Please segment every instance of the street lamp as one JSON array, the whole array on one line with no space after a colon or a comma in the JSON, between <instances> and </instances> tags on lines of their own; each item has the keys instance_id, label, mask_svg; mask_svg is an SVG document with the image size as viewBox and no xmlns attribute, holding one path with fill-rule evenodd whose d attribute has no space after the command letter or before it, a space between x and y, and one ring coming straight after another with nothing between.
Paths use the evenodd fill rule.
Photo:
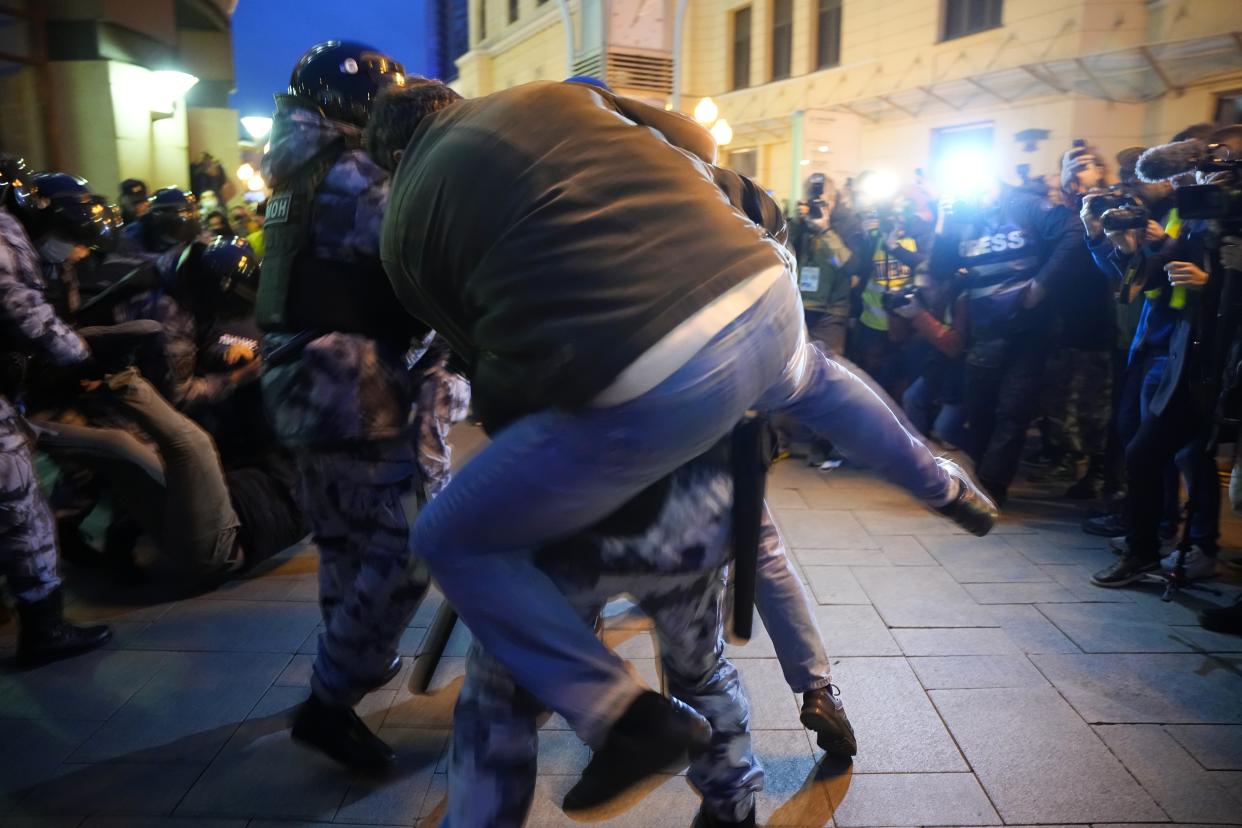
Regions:
<instances>
[{"instance_id":1,"label":"street lamp","mask_svg":"<svg viewBox=\"0 0 1242 828\"><path fill-rule=\"evenodd\" d=\"M695 121L704 126L707 126L715 122L718 116L718 108L714 101L709 97L703 97L695 107L693 114Z\"/></svg>"},{"instance_id":2,"label":"street lamp","mask_svg":"<svg viewBox=\"0 0 1242 828\"><path fill-rule=\"evenodd\" d=\"M718 146L723 147L728 145L733 140L733 132L732 128L725 119L720 119L711 127L710 131Z\"/></svg>"},{"instance_id":3,"label":"street lamp","mask_svg":"<svg viewBox=\"0 0 1242 828\"><path fill-rule=\"evenodd\" d=\"M183 98L185 94L200 81L197 77L188 73L176 70L157 70L150 73L148 93L153 118L170 117L177 101Z\"/></svg>"},{"instance_id":4,"label":"street lamp","mask_svg":"<svg viewBox=\"0 0 1242 828\"><path fill-rule=\"evenodd\" d=\"M274 121L271 117L253 115L243 117L240 120L242 125L255 141L261 141L267 136L271 129Z\"/></svg>"},{"instance_id":5,"label":"street lamp","mask_svg":"<svg viewBox=\"0 0 1242 828\"><path fill-rule=\"evenodd\" d=\"M254 176L256 172L251 164L247 163L243 163L238 169L236 174L241 181L247 182Z\"/></svg>"}]
</instances>

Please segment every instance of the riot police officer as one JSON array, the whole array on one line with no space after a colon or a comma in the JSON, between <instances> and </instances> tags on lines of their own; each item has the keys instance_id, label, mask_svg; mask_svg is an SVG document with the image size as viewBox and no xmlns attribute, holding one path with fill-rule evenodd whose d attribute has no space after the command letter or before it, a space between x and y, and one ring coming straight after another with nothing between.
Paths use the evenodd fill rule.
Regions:
<instances>
[{"instance_id":1,"label":"riot police officer","mask_svg":"<svg viewBox=\"0 0 1242 828\"><path fill-rule=\"evenodd\" d=\"M0 317L6 366L21 365L28 356L37 355L59 366L83 366L91 360L87 345L54 311L44 297L40 261L30 237L35 237L42 248L105 249L114 244L121 220L115 208L90 193L83 180L62 174L30 175L22 161L0 157ZM6 368L6 386L0 394L0 563L17 603L21 624L17 652L18 666L28 668L98 648L111 638L108 626L79 627L65 621L53 517L39 486L32 463L29 434L19 414L21 380Z\"/></svg>"},{"instance_id":2,"label":"riot police officer","mask_svg":"<svg viewBox=\"0 0 1242 828\"><path fill-rule=\"evenodd\" d=\"M192 194L173 187L165 187L155 191L147 200L147 209L124 227L118 251L118 256L141 259L155 263L158 268L167 273L173 270L184 247L200 235L197 200Z\"/></svg>"},{"instance_id":3,"label":"riot police officer","mask_svg":"<svg viewBox=\"0 0 1242 828\"><path fill-rule=\"evenodd\" d=\"M408 549L409 524L401 501L419 480L408 425L413 392L404 356L419 327L397 302L378 257L379 228L388 190L388 175L359 148L372 100L382 88L405 84L403 67L387 55L359 43L332 41L316 45L301 57L292 74L288 95L279 95L264 173L274 190L264 224L265 254L256 315L265 331L263 390L269 417L282 441L297 452L306 512L320 553L320 600L325 626L314 665L311 697L298 709L292 737L351 767L372 769L391 763L394 754L355 714L352 707L369 691L386 683L399 666L395 645L426 590L428 575Z\"/></svg>"},{"instance_id":4,"label":"riot police officer","mask_svg":"<svg viewBox=\"0 0 1242 828\"><path fill-rule=\"evenodd\" d=\"M254 351L232 350L225 371L203 372L201 353L210 343L209 337L217 320L248 315L253 307L258 281L258 258L243 238L218 238L206 245L195 242L184 248L175 269L168 277L158 273L155 284L144 284L142 277L151 271L136 271L132 284L119 284L108 294L101 294L97 302L116 301L112 308L113 322L147 319L159 322L164 329L148 361L140 366L162 394L179 409L197 418L240 388L258 379L260 364Z\"/></svg>"}]
</instances>

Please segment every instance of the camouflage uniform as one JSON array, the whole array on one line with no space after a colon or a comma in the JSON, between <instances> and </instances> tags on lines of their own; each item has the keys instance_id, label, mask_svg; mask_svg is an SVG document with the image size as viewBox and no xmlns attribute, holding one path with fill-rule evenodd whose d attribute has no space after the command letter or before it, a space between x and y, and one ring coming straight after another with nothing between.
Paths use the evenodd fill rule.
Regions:
<instances>
[{"instance_id":1,"label":"camouflage uniform","mask_svg":"<svg viewBox=\"0 0 1242 828\"><path fill-rule=\"evenodd\" d=\"M415 366L417 393L413 425L416 455L422 482L422 495L424 500L429 500L439 494L448 484L451 478L451 447L447 441L448 433L452 425L466 418L470 401L470 385L463 377L449 368L450 351L446 343L437 336Z\"/></svg>"},{"instance_id":2,"label":"camouflage uniform","mask_svg":"<svg viewBox=\"0 0 1242 828\"><path fill-rule=\"evenodd\" d=\"M0 395L0 565L17 600L28 603L44 599L59 587L54 523L46 499L40 491L32 463L27 434L13 401ZM12 216L0 208L0 319L3 325L3 340L6 351L37 352L59 365L70 365L83 361L89 353L83 341L55 313L45 299L39 261L22 225Z\"/></svg>"},{"instance_id":3,"label":"camouflage uniform","mask_svg":"<svg viewBox=\"0 0 1242 828\"><path fill-rule=\"evenodd\" d=\"M1065 348L1056 352L1045 369L1044 418L1045 440L1049 453L1058 457L1084 454L1089 457L1103 454L1106 448L1111 411L1113 372L1110 352L1104 351Z\"/></svg>"},{"instance_id":4,"label":"camouflage uniform","mask_svg":"<svg viewBox=\"0 0 1242 828\"><path fill-rule=\"evenodd\" d=\"M659 638L663 670L672 696L709 720L713 731L711 749L693 757L687 775L714 816L730 821L741 820L754 808L755 794L762 789L763 769L753 753L748 726L750 708L735 667L723 655L724 564L730 548L732 478L721 464L703 457L676 471L657 521L640 535L601 536L587 533L539 553L541 564L585 622L592 624L609 598L627 592L652 620ZM454 715L449 778L449 799L443 826L519 827L524 824L534 791L538 746L537 718L544 710L535 698L516 685L506 670L476 643L471 648Z\"/></svg>"},{"instance_id":5,"label":"camouflage uniform","mask_svg":"<svg viewBox=\"0 0 1242 828\"><path fill-rule=\"evenodd\" d=\"M320 602L326 630L320 638L312 682L315 694L326 703L353 705L378 684L396 654L396 644L430 583L425 567L410 552L403 497L413 489L419 474L408 432L414 393L404 354L375 339L354 333L330 332L311 340L294 359L275 365L265 357L261 382L266 410L278 439L298 453L303 508L320 552ZM388 176L360 149L358 128L300 109L280 109L272 133L271 150L264 159L264 176L277 187L326 145L344 135L347 147L327 174L314 197L311 234L314 257L348 263L378 261L379 230L388 191ZM289 342L293 335L275 334L264 337L264 357Z\"/></svg>"}]
</instances>

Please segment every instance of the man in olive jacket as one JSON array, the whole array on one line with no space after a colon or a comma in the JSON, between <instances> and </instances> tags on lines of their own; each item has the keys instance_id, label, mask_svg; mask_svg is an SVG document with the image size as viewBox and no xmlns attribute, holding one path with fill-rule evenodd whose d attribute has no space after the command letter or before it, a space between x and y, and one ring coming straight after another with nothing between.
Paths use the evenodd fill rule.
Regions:
<instances>
[{"instance_id":1,"label":"man in olive jacket","mask_svg":"<svg viewBox=\"0 0 1242 828\"><path fill-rule=\"evenodd\" d=\"M410 540L477 639L537 698L560 713L595 751L582 779L565 798L566 808L587 807L610 799L690 747L705 747L708 734L695 718L637 684L533 563L529 551L591 525L725 435L748 408L783 412L829 439L853 457L978 534L989 530L997 513L961 470L933 456L857 377L808 345L780 208L751 181L714 165L715 142L688 118L576 83L533 83L467 102L437 81L413 80L376 103L365 141L371 155L395 171L380 245L385 266L404 307L440 333L469 368L476 412L493 439L418 518Z\"/></svg>"}]
</instances>

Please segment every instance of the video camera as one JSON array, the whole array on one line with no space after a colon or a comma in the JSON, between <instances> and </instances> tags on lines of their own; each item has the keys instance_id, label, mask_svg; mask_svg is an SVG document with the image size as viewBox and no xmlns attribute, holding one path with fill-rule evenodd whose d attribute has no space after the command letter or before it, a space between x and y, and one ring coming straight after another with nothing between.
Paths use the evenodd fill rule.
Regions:
<instances>
[{"instance_id":1,"label":"video camera","mask_svg":"<svg viewBox=\"0 0 1242 828\"><path fill-rule=\"evenodd\" d=\"M826 176L821 173L814 173L808 179L805 186L806 197L809 207L809 218L818 220L823 217L827 202L823 197L826 185Z\"/></svg>"},{"instance_id":2,"label":"video camera","mask_svg":"<svg viewBox=\"0 0 1242 828\"><path fill-rule=\"evenodd\" d=\"M1222 144L1209 144L1197 138L1150 148L1138 159L1136 170L1141 179L1150 183L1177 178L1190 172L1230 174L1231 181L1199 185L1177 187L1176 195L1179 214L1183 219L1211 219L1233 221L1242 221L1242 189L1237 185L1242 173L1242 159L1232 157L1231 148Z\"/></svg>"},{"instance_id":3,"label":"video camera","mask_svg":"<svg viewBox=\"0 0 1242 828\"><path fill-rule=\"evenodd\" d=\"M922 302L922 298L918 287L912 287L898 291L886 292L881 295L881 302L883 310L887 312L891 312L899 308L905 307L917 300Z\"/></svg>"},{"instance_id":4,"label":"video camera","mask_svg":"<svg viewBox=\"0 0 1242 828\"><path fill-rule=\"evenodd\" d=\"M1107 232L1121 232L1138 229L1145 229L1151 217L1147 208L1138 202L1108 209L1100 216L1103 228Z\"/></svg>"},{"instance_id":5,"label":"video camera","mask_svg":"<svg viewBox=\"0 0 1242 828\"><path fill-rule=\"evenodd\" d=\"M1090 199L1087 203L1089 210L1095 218L1100 218L1108 211L1121 208L1141 206L1141 202L1126 188L1121 185L1112 185L1106 188L1088 193Z\"/></svg>"},{"instance_id":6,"label":"video camera","mask_svg":"<svg viewBox=\"0 0 1242 828\"><path fill-rule=\"evenodd\" d=\"M1211 219L1237 221L1242 220L1242 188L1232 184L1208 184L1182 187L1177 190L1176 196L1179 213L1182 217L1190 219Z\"/></svg>"}]
</instances>

